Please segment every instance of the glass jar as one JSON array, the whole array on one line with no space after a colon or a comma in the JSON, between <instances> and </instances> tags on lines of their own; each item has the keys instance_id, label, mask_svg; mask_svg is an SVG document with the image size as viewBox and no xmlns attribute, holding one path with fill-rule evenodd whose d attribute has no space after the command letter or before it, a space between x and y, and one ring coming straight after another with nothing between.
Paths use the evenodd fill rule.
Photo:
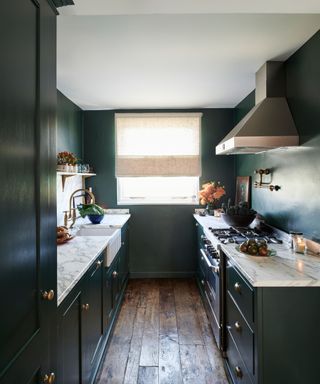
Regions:
<instances>
[{"instance_id":1,"label":"glass jar","mask_svg":"<svg viewBox=\"0 0 320 384\"><path fill-rule=\"evenodd\" d=\"M293 247L293 251L297 253L303 253L305 252L305 248L306 244L302 233L294 233L296 234L292 234Z\"/></svg>"}]
</instances>

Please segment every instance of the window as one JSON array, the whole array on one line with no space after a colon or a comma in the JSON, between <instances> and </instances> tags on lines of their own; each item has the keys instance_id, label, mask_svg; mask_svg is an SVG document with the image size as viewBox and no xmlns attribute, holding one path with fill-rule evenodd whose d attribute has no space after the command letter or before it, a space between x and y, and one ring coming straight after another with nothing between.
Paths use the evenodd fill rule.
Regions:
<instances>
[{"instance_id":1,"label":"window","mask_svg":"<svg viewBox=\"0 0 320 384\"><path fill-rule=\"evenodd\" d=\"M198 204L199 177L201 173L200 148L200 137L201 115L197 113L181 114L169 113L153 114L147 113L145 114L116 114L115 118L116 128L116 173L118 189L118 204Z\"/></svg>"}]
</instances>

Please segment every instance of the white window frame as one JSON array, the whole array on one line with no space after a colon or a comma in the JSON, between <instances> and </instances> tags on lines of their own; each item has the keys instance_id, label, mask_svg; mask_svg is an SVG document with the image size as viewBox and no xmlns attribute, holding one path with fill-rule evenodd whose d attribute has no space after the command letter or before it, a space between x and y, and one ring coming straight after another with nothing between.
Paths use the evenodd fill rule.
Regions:
<instances>
[{"instance_id":1,"label":"white window frame","mask_svg":"<svg viewBox=\"0 0 320 384\"><path fill-rule=\"evenodd\" d=\"M155 198L144 196L139 197L135 196L125 196L125 193L123 191L123 184L125 177L117 177L117 204L120 205L199 205L199 177L188 177L193 188L193 194L190 196L174 196L165 198L160 196ZM140 178L141 177L136 177L138 183ZM172 177L164 177L163 178L169 179ZM161 177L158 178L161 179Z\"/></svg>"}]
</instances>

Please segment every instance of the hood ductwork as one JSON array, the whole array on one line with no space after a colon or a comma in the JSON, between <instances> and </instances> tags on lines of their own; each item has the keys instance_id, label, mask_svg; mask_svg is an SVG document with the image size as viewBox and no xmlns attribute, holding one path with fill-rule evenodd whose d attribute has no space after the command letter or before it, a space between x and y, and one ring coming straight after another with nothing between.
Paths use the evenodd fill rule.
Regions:
<instances>
[{"instance_id":1,"label":"hood ductwork","mask_svg":"<svg viewBox=\"0 0 320 384\"><path fill-rule=\"evenodd\" d=\"M216 154L251 154L282 147L299 146L299 136L290 110L286 98L286 85L284 65L282 62L269 61L263 65L256 74L256 105L252 109L232 130L216 147Z\"/></svg>"}]
</instances>

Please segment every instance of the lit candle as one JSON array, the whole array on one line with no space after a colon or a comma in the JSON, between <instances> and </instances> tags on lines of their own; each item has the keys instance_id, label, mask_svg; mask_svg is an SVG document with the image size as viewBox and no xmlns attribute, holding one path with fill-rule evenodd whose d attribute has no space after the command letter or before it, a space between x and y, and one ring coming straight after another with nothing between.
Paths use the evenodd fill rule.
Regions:
<instances>
[{"instance_id":1,"label":"lit candle","mask_svg":"<svg viewBox=\"0 0 320 384\"><path fill-rule=\"evenodd\" d=\"M304 236L298 235L294 235L293 240L293 248L295 252L300 253L304 253L305 249L305 241L303 237Z\"/></svg>"}]
</instances>

